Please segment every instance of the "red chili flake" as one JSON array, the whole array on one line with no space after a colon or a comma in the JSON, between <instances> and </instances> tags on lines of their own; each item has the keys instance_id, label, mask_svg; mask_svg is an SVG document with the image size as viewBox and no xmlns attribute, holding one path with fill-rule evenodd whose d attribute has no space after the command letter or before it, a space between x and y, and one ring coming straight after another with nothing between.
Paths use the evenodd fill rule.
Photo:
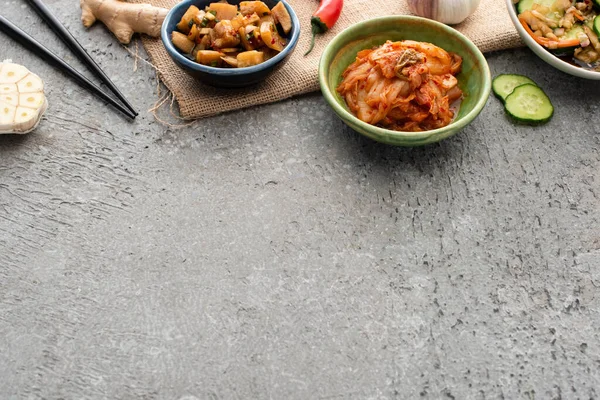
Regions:
<instances>
[{"instance_id":1,"label":"red chili flake","mask_svg":"<svg viewBox=\"0 0 600 400\"><path fill-rule=\"evenodd\" d=\"M274 38L271 40L271 44L275 44L275 40Z\"/></svg>"}]
</instances>

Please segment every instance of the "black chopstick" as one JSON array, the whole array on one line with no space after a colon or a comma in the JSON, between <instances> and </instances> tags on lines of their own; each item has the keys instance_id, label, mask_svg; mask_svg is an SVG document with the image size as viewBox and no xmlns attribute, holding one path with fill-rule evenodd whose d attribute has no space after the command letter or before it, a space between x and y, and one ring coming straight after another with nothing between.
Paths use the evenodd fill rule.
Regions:
<instances>
[{"instance_id":1,"label":"black chopstick","mask_svg":"<svg viewBox=\"0 0 600 400\"><path fill-rule=\"evenodd\" d=\"M4 17L0 15L0 30L48 63L53 65L65 73L69 75L79 84L132 119L135 119L135 114L101 90L101 89L72 67L37 41Z\"/></svg>"},{"instance_id":2,"label":"black chopstick","mask_svg":"<svg viewBox=\"0 0 600 400\"><path fill-rule=\"evenodd\" d=\"M79 58L83 62L94 72L129 110L136 115L138 114L133 107L110 79L73 36L55 16L42 0L28 0L37 13L41 16L50 27Z\"/></svg>"}]
</instances>

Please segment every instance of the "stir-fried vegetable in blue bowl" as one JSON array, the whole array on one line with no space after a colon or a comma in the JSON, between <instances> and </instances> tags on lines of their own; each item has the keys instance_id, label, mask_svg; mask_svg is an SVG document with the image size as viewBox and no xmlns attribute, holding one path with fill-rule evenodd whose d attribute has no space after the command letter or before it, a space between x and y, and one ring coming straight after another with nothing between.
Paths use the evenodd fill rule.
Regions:
<instances>
[{"instance_id":1,"label":"stir-fried vegetable in blue bowl","mask_svg":"<svg viewBox=\"0 0 600 400\"><path fill-rule=\"evenodd\" d=\"M600 0L506 0L511 19L524 42L543 60L566 73L588 79L600 79Z\"/></svg>"},{"instance_id":2,"label":"stir-fried vegetable in blue bowl","mask_svg":"<svg viewBox=\"0 0 600 400\"><path fill-rule=\"evenodd\" d=\"M220 87L242 87L260 83L286 62L298 42L300 33L300 23L291 6L284 0L245 1L235 0L222 1L214 0L184 0L173 7L163 22L161 36L165 48L175 63L192 76L204 83Z\"/></svg>"}]
</instances>

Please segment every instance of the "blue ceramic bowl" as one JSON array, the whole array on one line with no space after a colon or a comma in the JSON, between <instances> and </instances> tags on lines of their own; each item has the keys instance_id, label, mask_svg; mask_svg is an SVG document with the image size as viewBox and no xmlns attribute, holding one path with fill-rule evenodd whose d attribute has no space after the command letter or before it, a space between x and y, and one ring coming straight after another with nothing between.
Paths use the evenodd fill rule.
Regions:
<instances>
[{"instance_id":1,"label":"blue ceramic bowl","mask_svg":"<svg viewBox=\"0 0 600 400\"><path fill-rule=\"evenodd\" d=\"M241 68L220 68L203 65L195 62L186 57L178 50L174 46L171 41L171 35L187 9L192 5L202 9L211 3L217 2L219 0L185 0L174 6L167 15L161 27L161 39L168 53L176 64L192 76L205 84L218 87L240 87L252 85L262 81L285 62L296 46L300 35L300 25L297 15L289 4L281 0L292 18L292 29L287 36L289 42L282 51L274 57L260 64L254 66ZM277 4L280 0L262 0L270 9ZM228 0L229 4L239 5L242 0Z\"/></svg>"}]
</instances>

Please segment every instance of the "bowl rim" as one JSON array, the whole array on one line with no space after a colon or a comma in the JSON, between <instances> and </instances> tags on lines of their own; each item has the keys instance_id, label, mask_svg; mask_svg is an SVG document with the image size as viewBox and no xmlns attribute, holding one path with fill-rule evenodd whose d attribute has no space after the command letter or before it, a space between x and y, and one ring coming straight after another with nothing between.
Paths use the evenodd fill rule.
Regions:
<instances>
[{"instance_id":1,"label":"bowl rim","mask_svg":"<svg viewBox=\"0 0 600 400\"><path fill-rule=\"evenodd\" d=\"M198 63L189 59L180 53L171 42L169 36L172 31L168 31L167 27L168 23L175 13L182 8L188 8L192 5L205 1L210 2L210 0L184 0L170 9L161 26L161 39L168 53L187 68L213 75L228 76L237 76L249 74L271 68L275 66L290 54L295 47L299 40L301 28L297 15L291 6L284 0L280 0L284 5L288 11L292 20L292 35L284 49L275 56L264 62L254 66L238 68L222 68L207 66Z\"/></svg>"},{"instance_id":2,"label":"bowl rim","mask_svg":"<svg viewBox=\"0 0 600 400\"><path fill-rule=\"evenodd\" d=\"M487 102L491 91L491 74L488 63L484 56L471 40L455 29L439 22L425 18L406 15L394 15L374 18L357 23L343 30L331 40L323 51L319 64L319 82L323 96L340 118L366 131L370 131L378 137L390 137L412 139L426 139L446 133L451 130L458 132L474 120L482 110ZM383 128L364 122L338 103L335 98L334 89L330 91L325 73L326 67L326 54L330 53L333 48L348 42L347 36L356 30L360 30L365 25L374 21L383 21L387 22L396 21L413 21L438 27L447 33L455 36L470 49L482 66L483 86L482 94L470 112L459 119L452 122L444 127L420 132L396 131ZM332 59L338 54L337 52Z\"/></svg>"},{"instance_id":3,"label":"bowl rim","mask_svg":"<svg viewBox=\"0 0 600 400\"><path fill-rule=\"evenodd\" d=\"M574 66L565 61L562 60L551 53L545 48L536 42L525 30L519 21L518 18L513 0L505 0L507 10L512 22L521 38L530 49L544 61L550 65L568 74L587 79L600 80L600 72L591 71L583 68Z\"/></svg>"}]
</instances>

